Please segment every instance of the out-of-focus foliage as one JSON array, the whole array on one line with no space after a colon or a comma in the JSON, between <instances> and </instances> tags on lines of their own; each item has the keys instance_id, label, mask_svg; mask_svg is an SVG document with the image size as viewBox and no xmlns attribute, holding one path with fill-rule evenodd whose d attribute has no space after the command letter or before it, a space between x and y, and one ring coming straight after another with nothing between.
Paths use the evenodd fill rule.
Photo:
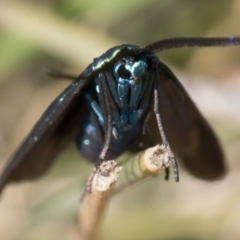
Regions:
<instances>
[{"instance_id":1,"label":"out-of-focus foliage","mask_svg":"<svg viewBox=\"0 0 240 240\"><path fill-rule=\"evenodd\" d=\"M92 60L114 45L124 43L130 43L143 46L156 40L175 36L219 36L240 35L239 27L240 17L240 0L218 0L181 0L145 1L141 0L123 1L38 0L0 0L0 165L2 166L36 121L49 104L69 83L65 81L49 79L46 74L49 68L59 69L63 72L78 75ZM175 240L186 239L190 240L207 239L240 239L239 227L240 215L240 165L239 161L240 149L240 49L236 48L227 49L218 48L214 49L184 49L165 52L158 56L164 63L168 64L182 81L201 110L211 122L222 142L226 153L229 169L229 175L221 181L213 183L200 182L181 169L180 183L174 183L172 177L168 183L163 180L163 175L123 192L112 199L106 219L99 235L99 239L125 240L130 239L169 239ZM76 217L81 192L92 166L80 158L73 143L61 156L49 173L39 181L9 186L3 193L0 200L0 239L9 240L67 239L72 240L77 239Z\"/></svg>"}]
</instances>

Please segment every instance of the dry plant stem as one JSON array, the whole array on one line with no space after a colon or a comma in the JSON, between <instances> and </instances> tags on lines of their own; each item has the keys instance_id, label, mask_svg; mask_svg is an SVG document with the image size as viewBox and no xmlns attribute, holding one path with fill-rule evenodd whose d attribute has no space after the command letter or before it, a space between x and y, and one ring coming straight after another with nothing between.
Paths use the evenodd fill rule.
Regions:
<instances>
[{"instance_id":1,"label":"dry plant stem","mask_svg":"<svg viewBox=\"0 0 240 240\"><path fill-rule=\"evenodd\" d=\"M140 182L148 177L157 175L159 172L164 170L171 165L171 160L166 147L163 145L156 145L155 147L149 148L137 154L124 165L124 171L126 178L125 182L122 182L118 187L114 193L118 193L124 189L133 185Z\"/></svg>"},{"instance_id":2,"label":"dry plant stem","mask_svg":"<svg viewBox=\"0 0 240 240\"><path fill-rule=\"evenodd\" d=\"M118 166L115 161L104 161L99 167L94 175L91 186L91 192L84 197L81 208L79 212L79 217L80 239L83 240L93 240L95 237L106 206L109 198L113 189L122 167Z\"/></svg>"}]
</instances>

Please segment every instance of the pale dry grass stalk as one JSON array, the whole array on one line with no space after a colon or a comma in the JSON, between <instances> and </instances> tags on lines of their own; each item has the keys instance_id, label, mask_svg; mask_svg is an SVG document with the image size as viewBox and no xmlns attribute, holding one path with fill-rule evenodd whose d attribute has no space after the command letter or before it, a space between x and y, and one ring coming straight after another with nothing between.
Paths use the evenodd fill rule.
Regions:
<instances>
[{"instance_id":1,"label":"pale dry grass stalk","mask_svg":"<svg viewBox=\"0 0 240 240\"><path fill-rule=\"evenodd\" d=\"M116 161L104 161L99 167L94 169L89 178L91 191L84 196L80 211L79 212L79 218L80 240L90 240L95 239L96 234L98 230L106 207L117 180L122 167L117 165ZM169 157L165 148L163 145L157 145L157 146L147 149L144 151L135 155L134 158L127 162L124 167L128 173L132 174L132 178L134 175L134 180L127 179L125 183L121 183L117 190L118 193L126 187L126 186L130 186L136 183L141 181L146 178L157 174L161 171L169 167L170 163Z\"/></svg>"},{"instance_id":2,"label":"pale dry grass stalk","mask_svg":"<svg viewBox=\"0 0 240 240\"><path fill-rule=\"evenodd\" d=\"M95 238L100 223L106 207L111 195L113 189L122 167L118 166L115 161L105 161L99 166L97 170L94 169L93 172L94 176L91 180L91 192L85 195L82 204L81 209L79 212L79 218L80 240L91 240Z\"/></svg>"}]
</instances>

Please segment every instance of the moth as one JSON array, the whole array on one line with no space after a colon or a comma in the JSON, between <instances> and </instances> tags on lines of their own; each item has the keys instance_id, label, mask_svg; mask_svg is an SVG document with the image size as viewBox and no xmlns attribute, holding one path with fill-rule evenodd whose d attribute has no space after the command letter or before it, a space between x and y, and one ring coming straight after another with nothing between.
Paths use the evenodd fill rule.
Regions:
<instances>
[{"instance_id":1,"label":"moth","mask_svg":"<svg viewBox=\"0 0 240 240\"><path fill-rule=\"evenodd\" d=\"M70 142L75 141L80 154L94 164L115 158L125 151L137 152L160 143L164 144L168 150L174 172L175 181L179 180L178 169L175 154L179 157L186 169L196 177L206 180L214 180L223 176L226 172L226 166L223 153L217 138L209 125L199 111L177 78L169 68L159 60L155 53L172 48L191 47L198 47L233 46L240 45L240 37L212 38L189 38L183 37L157 41L142 48L138 46L127 44L113 47L96 59L53 101L40 118L27 137L9 160L4 168L0 178L0 193L8 183L34 179L44 174L59 154Z\"/></svg>"}]
</instances>

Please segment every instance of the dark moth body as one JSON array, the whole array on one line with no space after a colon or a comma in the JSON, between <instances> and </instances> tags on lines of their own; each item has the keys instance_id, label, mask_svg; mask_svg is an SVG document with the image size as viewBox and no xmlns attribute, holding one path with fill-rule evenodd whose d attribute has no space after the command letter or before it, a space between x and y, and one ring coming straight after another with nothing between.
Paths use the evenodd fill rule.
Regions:
<instances>
[{"instance_id":1,"label":"dark moth body","mask_svg":"<svg viewBox=\"0 0 240 240\"><path fill-rule=\"evenodd\" d=\"M58 154L72 141L76 141L80 153L91 162L98 163L99 159L106 160L114 159L126 150L137 152L160 143L167 146L181 159L184 166L195 176L207 180L219 179L226 171L223 155L217 139L210 127L200 113L178 80L169 68L159 61L154 52L176 47L193 46L224 46L239 45L239 38L178 38L159 41L142 48L132 45L120 45L109 50L90 64L76 79L73 83L62 92L47 109L25 140L13 155L6 165L0 178L0 192L7 183L31 179L41 176L49 167Z\"/></svg>"},{"instance_id":2,"label":"dark moth body","mask_svg":"<svg viewBox=\"0 0 240 240\"><path fill-rule=\"evenodd\" d=\"M152 75L153 63L151 57L147 57L147 55L142 53L140 47L129 45L122 45L109 50L104 55L99 58L94 60L94 62L91 66L92 69L99 69L104 68L103 72L97 72L89 91L85 94L89 112L86 116L87 117L84 124L77 139L77 145L83 156L92 162L97 162L102 151L104 143L104 139L107 133L108 109L111 114L111 124L112 130L111 143L108 148L104 157L105 160L113 159L126 150L142 131L144 120L148 112L150 95L153 87L153 73ZM123 58L116 57L116 60L111 61L115 55L125 53ZM104 62L102 59L109 60Z\"/></svg>"}]
</instances>

